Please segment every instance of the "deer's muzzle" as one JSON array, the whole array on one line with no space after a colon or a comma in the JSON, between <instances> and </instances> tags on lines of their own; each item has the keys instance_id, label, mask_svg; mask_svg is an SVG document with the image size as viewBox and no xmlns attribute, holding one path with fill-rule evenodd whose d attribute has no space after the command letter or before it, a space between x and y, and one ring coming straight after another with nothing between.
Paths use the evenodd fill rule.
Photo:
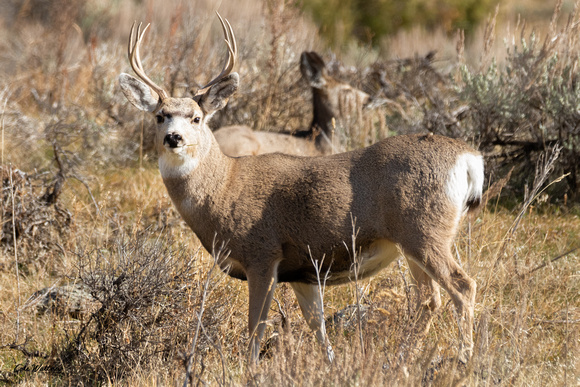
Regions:
<instances>
[{"instance_id":1,"label":"deer's muzzle","mask_svg":"<svg viewBox=\"0 0 580 387\"><path fill-rule=\"evenodd\" d=\"M182 140L182 136L178 134L174 133L169 133L171 134L167 134L164 138L163 145L167 145L171 148L177 148Z\"/></svg>"}]
</instances>

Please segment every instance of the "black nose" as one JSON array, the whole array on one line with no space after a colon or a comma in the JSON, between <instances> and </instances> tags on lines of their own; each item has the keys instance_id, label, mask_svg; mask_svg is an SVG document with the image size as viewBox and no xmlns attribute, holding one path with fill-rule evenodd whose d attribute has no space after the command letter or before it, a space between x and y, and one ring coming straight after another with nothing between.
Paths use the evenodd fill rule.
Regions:
<instances>
[{"instance_id":1,"label":"black nose","mask_svg":"<svg viewBox=\"0 0 580 387\"><path fill-rule=\"evenodd\" d=\"M178 134L172 133L171 134L167 134L164 138L164 140L163 144L165 145L166 144L170 146L168 147L174 148L178 147L179 143L182 139L182 136Z\"/></svg>"}]
</instances>

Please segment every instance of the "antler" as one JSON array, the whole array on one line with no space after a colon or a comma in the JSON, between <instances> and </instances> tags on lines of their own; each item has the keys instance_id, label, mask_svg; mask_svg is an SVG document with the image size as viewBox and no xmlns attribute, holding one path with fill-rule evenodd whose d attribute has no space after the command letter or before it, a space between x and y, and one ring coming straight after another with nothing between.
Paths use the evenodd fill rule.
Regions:
<instances>
[{"instance_id":1,"label":"antler","mask_svg":"<svg viewBox=\"0 0 580 387\"><path fill-rule=\"evenodd\" d=\"M142 65L139 53L139 47L146 31L150 24L147 24L141 33L141 27L142 23L138 24L136 38L134 39L135 26L136 22L134 22L131 29L130 37L128 47L128 55L131 66L136 74L141 78L141 80L157 93L161 102L162 102L169 97L166 91L155 83L146 75Z\"/></svg>"},{"instance_id":2,"label":"antler","mask_svg":"<svg viewBox=\"0 0 580 387\"><path fill-rule=\"evenodd\" d=\"M226 43L228 48L228 56L227 61L223 69L219 75L207 84L200 89L197 94L201 91L217 83L222 79L231 73L236 63L237 55L237 46L234 33L232 28L228 20L222 18L220 14L216 10L216 13L221 23L225 38Z\"/></svg>"}]
</instances>

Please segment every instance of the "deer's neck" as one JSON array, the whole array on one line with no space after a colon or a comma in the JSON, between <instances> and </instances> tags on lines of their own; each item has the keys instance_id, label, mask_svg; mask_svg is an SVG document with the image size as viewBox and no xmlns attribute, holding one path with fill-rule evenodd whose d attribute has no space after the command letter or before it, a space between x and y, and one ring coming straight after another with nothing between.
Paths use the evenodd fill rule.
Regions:
<instances>
[{"instance_id":1,"label":"deer's neck","mask_svg":"<svg viewBox=\"0 0 580 387\"><path fill-rule=\"evenodd\" d=\"M333 127L332 122L335 117L335 114L330 106L329 97L325 91L313 88L313 119L309 131L314 136L316 147L324 153L326 153L331 150L330 139L332 139L333 131Z\"/></svg>"},{"instance_id":2,"label":"deer's neck","mask_svg":"<svg viewBox=\"0 0 580 387\"><path fill-rule=\"evenodd\" d=\"M161 174L169 195L181 216L199 237L203 230L197 230L196 225L201 223L199 219L207 220L220 216L213 213L215 206L209 204L222 201L226 191L225 188L229 181L234 160L224 155L219 148L218 144L213 137L210 146L198 153L192 152L184 157L180 158L175 155L166 153L160 156L159 163Z\"/></svg>"},{"instance_id":3,"label":"deer's neck","mask_svg":"<svg viewBox=\"0 0 580 387\"><path fill-rule=\"evenodd\" d=\"M329 137L332 133L332 120L335 115L330 107L329 98L326 92L319 89L313 88L313 118L310 129L313 131L320 130Z\"/></svg>"}]
</instances>

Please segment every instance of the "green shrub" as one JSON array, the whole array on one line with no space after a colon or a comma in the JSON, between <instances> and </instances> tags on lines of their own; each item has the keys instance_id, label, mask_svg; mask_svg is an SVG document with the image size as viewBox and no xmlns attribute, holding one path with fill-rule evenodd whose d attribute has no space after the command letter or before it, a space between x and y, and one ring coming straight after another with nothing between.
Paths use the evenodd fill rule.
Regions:
<instances>
[{"instance_id":1,"label":"green shrub","mask_svg":"<svg viewBox=\"0 0 580 387\"><path fill-rule=\"evenodd\" d=\"M580 85L575 70L580 65L578 51L574 37L578 34L578 26L570 24L559 33L552 32L546 35L542 43L533 32L527 37L522 36L519 45L508 46L506 63L500 67L495 62L481 70L471 70L464 66L460 69L462 83L459 87L459 98L470 106L463 136L474 138L488 160L489 170L515 168L515 177L512 183L517 192L522 193L532 175L540 154L559 143L563 148L554 172L558 175L566 174L567 187L560 186L556 196L578 198L580 193L578 164L580 159Z\"/></svg>"},{"instance_id":2,"label":"green shrub","mask_svg":"<svg viewBox=\"0 0 580 387\"><path fill-rule=\"evenodd\" d=\"M352 37L356 37L359 41L377 43L382 37L395 33L401 29L409 28L415 26L423 26L429 29L440 27L449 33L462 28L469 34L490 12L498 1L492 0L469 0L465 1L451 0L432 1L426 0L329 0L303 0L301 4L302 8L309 13L320 26L321 33L333 46L338 46L348 42Z\"/></svg>"}]
</instances>

